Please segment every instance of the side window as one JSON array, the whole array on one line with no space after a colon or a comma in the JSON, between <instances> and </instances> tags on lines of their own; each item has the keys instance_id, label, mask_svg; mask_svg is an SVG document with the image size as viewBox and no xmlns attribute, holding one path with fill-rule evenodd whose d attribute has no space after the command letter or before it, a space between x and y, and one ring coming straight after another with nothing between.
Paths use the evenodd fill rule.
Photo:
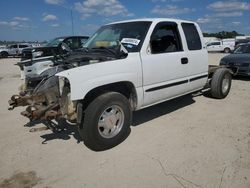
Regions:
<instances>
[{"instance_id":1,"label":"side window","mask_svg":"<svg viewBox=\"0 0 250 188\"><path fill-rule=\"evenodd\" d=\"M85 44L88 39L89 38L85 38L81 37L79 38L80 40L80 47L83 47L84 43Z\"/></svg>"},{"instance_id":2,"label":"side window","mask_svg":"<svg viewBox=\"0 0 250 188\"><path fill-rule=\"evenodd\" d=\"M191 23L182 23L182 27L184 31L185 36L187 41L188 49L191 50L199 50L203 47L202 46L199 34L195 25Z\"/></svg>"},{"instance_id":3,"label":"side window","mask_svg":"<svg viewBox=\"0 0 250 188\"><path fill-rule=\"evenodd\" d=\"M220 42L215 42L214 45L220 45Z\"/></svg>"},{"instance_id":4,"label":"side window","mask_svg":"<svg viewBox=\"0 0 250 188\"><path fill-rule=\"evenodd\" d=\"M71 49L75 49L79 48L79 44L77 38L78 37L73 37L75 38L68 38L64 40L64 44L65 42L70 48Z\"/></svg>"},{"instance_id":5,"label":"side window","mask_svg":"<svg viewBox=\"0 0 250 188\"><path fill-rule=\"evenodd\" d=\"M17 45L11 45L10 48L13 48L11 49L16 48L17 48Z\"/></svg>"},{"instance_id":6,"label":"side window","mask_svg":"<svg viewBox=\"0 0 250 188\"><path fill-rule=\"evenodd\" d=\"M19 48L24 48L28 47L28 45L19 45Z\"/></svg>"},{"instance_id":7,"label":"side window","mask_svg":"<svg viewBox=\"0 0 250 188\"><path fill-rule=\"evenodd\" d=\"M182 47L179 33L178 28L176 23L172 22L162 22L157 24L151 36L150 44L151 48L151 52L154 54L160 53L164 53L173 52L182 51Z\"/></svg>"}]
</instances>

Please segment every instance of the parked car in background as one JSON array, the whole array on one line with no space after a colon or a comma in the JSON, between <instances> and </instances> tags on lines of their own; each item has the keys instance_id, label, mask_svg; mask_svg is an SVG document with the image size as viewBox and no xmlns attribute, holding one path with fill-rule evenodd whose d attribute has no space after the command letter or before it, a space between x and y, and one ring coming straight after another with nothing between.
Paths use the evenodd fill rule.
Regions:
<instances>
[{"instance_id":1,"label":"parked car in background","mask_svg":"<svg viewBox=\"0 0 250 188\"><path fill-rule=\"evenodd\" d=\"M241 44L237 47L233 53L229 55L222 58L220 62L220 65L232 69L235 74L237 75L250 76L250 43L244 43L246 44Z\"/></svg>"},{"instance_id":2,"label":"parked car in background","mask_svg":"<svg viewBox=\"0 0 250 188\"><path fill-rule=\"evenodd\" d=\"M62 49L62 44L66 44L67 48L69 48L68 50L72 50L73 51L79 49L81 49L89 37L87 36L69 36L65 37L59 37L52 40L43 46L39 46L30 48L27 48L22 51L22 56L21 61L17 63L21 70L21 79L26 79L27 77L28 76L34 78L32 77L37 77L45 71L50 68L54 65L54 61L53 60L55 56L60 55L67 53L67 51Z\"/></svg>"},{"instance_id":3,"label":"parked car in background","mask_svg":"<svg viewBox=\"0 0 250 188\"><path fill-rule=\"evenodd\" d=\"M235 46L235 39L223 39L225 40L218 41L214 41L210 43L209 43L206 45L208 52L220 52L229 53L234 50Z\"/></svg>"},{"instance_id":4,"label":"parked car in background","mask_svg":"<svg viewBox=\"0 0 250 188\"><path fill-rule=\"evenodd\" d=\"M63 37L59 37L52 40L47 43L46 45L38 47L27 48L22 51L22 54L21 61L30 59L34 59L39 57L43 57L57 55L63 52L60 46L61 46L62 43L66 43L72 51L73 50L81 48L82 48L82 45L86 42L89 37L87 36L67 36Z\"/></svg>"},{"instance_id":5,"label":"parked car in background","mask_svg":"<svg viewBox=\"0 0 250 188\"><path fill-rule=\"evenodd\" d=\"M14 44L9 46L5 48L1 48L0 51L0 57L7 58L5 57L12 56L20 56L22 54L22 50L25 48L30 47L32 46L29 44L25 44L27 43L21 44L22 43L18 44Z\"/></svg>"},{"instance_id":6,"label":"parked car in background","mask_svg":"<svg viewBox=\"0 0 250 188\"><path fill-rule=\"evenodd\" d=\"M239 45L243 44L248 43L250 42L250 38L245 38L247 39L236 39L235 47L236 49Z\"/></svg>"}]
</instances>

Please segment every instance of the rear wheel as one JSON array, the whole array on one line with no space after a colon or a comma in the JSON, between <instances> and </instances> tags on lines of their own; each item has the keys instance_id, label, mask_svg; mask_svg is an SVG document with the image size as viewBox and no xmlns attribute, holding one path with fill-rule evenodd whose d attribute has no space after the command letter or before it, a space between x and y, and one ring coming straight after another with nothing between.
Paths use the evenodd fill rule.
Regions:
<instances>
[{"instance_id":1,"label":"rear wheel","mask_svg":"<svg viewBox=\"0 0 250 188\"><path fill-rule=\"evenodd\" d=\"M214 98L221 99L225 98L228 94L230 90L231 86L232 75L231 74L227 69L221 68L215 71L211 81L211 94Z\"/></svg>"},{"instance_id":2,"label":"rear wheel","mask_svg":"<svg viewBox=\"0 0 250 188\"><path fill-rule=\"evenodd\" d=\"M116 92L109 92L99 96L90 103L86 109L84 113L84 120L79 127L79 132L86 146L91 149L97 151L105 150L113 147L119 144L126 139L130 132L131 116L132 118L131 108L129 102L127 98L121 94Z\"/></svg>"}]
</instances>

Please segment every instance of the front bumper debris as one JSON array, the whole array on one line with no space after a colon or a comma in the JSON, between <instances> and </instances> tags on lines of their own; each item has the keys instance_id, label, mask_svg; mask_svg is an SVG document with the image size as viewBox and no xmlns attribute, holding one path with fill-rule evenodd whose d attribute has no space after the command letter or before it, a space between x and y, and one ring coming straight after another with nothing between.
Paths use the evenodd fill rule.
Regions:
<instances>
[{"instance_id":1,"label":"front bumper debris","mask_svg":"<svg viewBox=\"0 0 250 188\"><path fill-rule=\"evenodd\" d=\"M34 102L39 103L45 102L45 96L41 94L39 95L33 95L35 96L31 95L31 96L14 95L10 98L12 99L8 101L9 105L9 110L12 110L17 107L22 106L33 105Z\"/></svg>"},{"instance_id":2,"label":"front bumper debris","mask_svg":"<svg viewBox=\"0 0 250 188\"><path fill-rule=\"evenodd\" d=\"M27 106L26 110L20 113L22 115L28 118L32 121L37 120L49 120L56 119L60 118L61 115L60 106L58 102L47 105L44 105L45 102L46 104L46 99L44 95L40 94L36 95L26 96L14 95L13 95L9 101L9 110L12 110L17 107L22 106Z\"/></svg>"}]
</instances>

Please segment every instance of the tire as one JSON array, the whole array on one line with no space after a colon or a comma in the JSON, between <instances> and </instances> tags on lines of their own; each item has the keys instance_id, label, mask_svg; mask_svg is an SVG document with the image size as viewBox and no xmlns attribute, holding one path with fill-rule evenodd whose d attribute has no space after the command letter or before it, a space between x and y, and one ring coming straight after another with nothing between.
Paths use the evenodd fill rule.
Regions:
<instances>
[{"instance_id":1,"label":"tire","mask_svg":"<svg viewBox=\"0 0 250 188\"><path fill-rule=\"evenodd\" d=\"M129 102L127 98L121 94L116 92L109 92L101 95L94 99L87 107L83 114L84 120L79 126L79 132L83 140L85 145L90 149L96 151L101 151L109 149L119 144L127 138L130 132L130 128L132 116L131 108Z\"/></svg>"},{"instance_id":2,"label":"tire","mask_svg":"<svg viewBox=\"0 0 250 188\"><path fill-rule=\"evenodd\" d=\"M3 58L7 58L8 56L8 52L3 51L2 53L1 51L1 57Z\"/></svg>"},{"instance_id":3,"label":"tire","mask_svg":"<svg viewBox=\"0 0 250 188\"><path fill-rule=\"evenodd\" d=\"M222 99L226 97L228 94L230 90L231 86L232 76L230 72L227 69L223 68L218 68L214 73L211 82L211 88L210 93L211 91L211 96L218 99Z\"/></svg>"},{"instance_id":4,"label":"tire","mask_svg":"<svg viewBox=\"0 0 250 188\"><path fill-rule=\"evenodd\" d=\"M225 48L224 51L224 53L230 53L231 49L230 51L230 48Z\"/></svg>"}]
</instances>

